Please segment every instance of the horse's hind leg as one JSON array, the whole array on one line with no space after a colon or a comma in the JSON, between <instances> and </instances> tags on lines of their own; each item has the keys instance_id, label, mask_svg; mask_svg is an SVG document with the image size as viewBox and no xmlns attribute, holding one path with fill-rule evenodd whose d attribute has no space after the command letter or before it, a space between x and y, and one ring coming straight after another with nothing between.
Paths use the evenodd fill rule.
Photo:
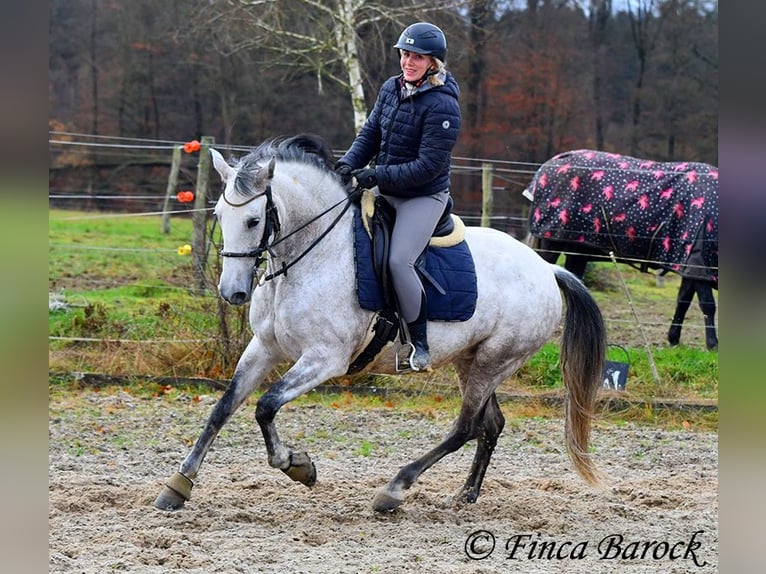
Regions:
<instances>
[{"instance_id":1,"label":"horse's hind leg","mask_svg":"<svg viewBox=\"0 0 766 574\"><path fill-rule=\"evenodd\" d=\"M469 476L465 484L457 495L457 498L473 504L478 499L483 480L496 444L505 424L505 419L499 406L494 392L480 414L481 422L477 434L477 444L476 451Z\"/></svg>"},{"instance_id":2,"label":"horse's hind leg","mask_svg":"<svg viewBox=\"0 0 766 574\"><path fill-rule=\"evenodd\" d=\"M695 285L699 306L704 316L706 346L708 350L714 350L718 348L718 340L716 332L715 319L716 305L712 290L711 282L696 280Z\"/></svg>"},{"instance_id":3,"label":"horse's hind leg","mask_svg":"<svg viewBox=\"0 0 766 574\"><path fill-rule=\"evenodd\" d=\"M373 501L373 509L380 512L393 510L404 502L404 491L410 488L420 475L445 456L455 451L483 432L485 441L479 446L468 481L469 489L474 488L476 497L504 420L498 417L494 406L487 406L492 399L494 391L498 384L517 369L524 361L517 359L488 370L480 368L478 359L471 364L455 362L460 376L463 399L460 413L451 430L441 443L420 458L401 468L395 477L385 486L378 491ZM485 365L501 363L501 359L494 356L493 360L483 361ZM490 411L494 418L492 422L486 421L485 414Z\"/></svg>"},{"instance_id":4,"label":"horse's hind leg","mask_svg":"<svg viewBox=\"0 0 766 574\"><path fill-rule=\"evenodd\" d=\"M424 471L432 466L446 455L456 451L474 436L475 429L471 427L476 414L474 410L465 408L465 402L459 417L455 422L452 429L444 440L433 449L418 459L400 469L394 478L377 492L373 500L373 510L383 512L394 510L404 502L404 491L410 488Z\"/></svg>"},{"instance_id":5,"label":"horse's hind leg","mask_svg":"<svg viewBox=\"0 0 766 574\"><path fill-rule=\"evenodd\" d=\"M178 472L172 475L154 502L154 506L161 510L179 510L190 497L194 479L197 475L204 458L217 435L225 424L253 391L258 383L268 372L274 363L267 359L267 353L261 348L255 353L256 342L251 341L239 361L229 386L214 407L202 432L192 449L181 464ZM257 356L257 364L253 359Z\"/></svg>"}]
</instances>

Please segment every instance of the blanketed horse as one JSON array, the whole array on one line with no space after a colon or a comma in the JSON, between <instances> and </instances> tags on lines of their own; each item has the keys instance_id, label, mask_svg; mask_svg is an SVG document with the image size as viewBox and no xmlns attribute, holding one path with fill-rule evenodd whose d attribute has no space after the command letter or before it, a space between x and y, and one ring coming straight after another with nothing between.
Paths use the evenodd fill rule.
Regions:
<instances>
[{"instance_id":1,"label":"blanketed horse","mask_svg":"<svg viewBox=\"0 0 766 574\"><path fill-rule=\"evenodd\" d=\"M565 267L582 279L588 260L605 258L611 250L617 259L646 271L652 268L679 273L682 278L668 339L671 344L679 344L683 320L696 292L704 318L707 349L716 349L718 345L715 323L716 305L712 290L718 288L718 169L708 164L695 162L658 162L612 153L583 149L559 154L542 164L524 193L533 203L529 218L530 235L534 238L532 244L547 261L554 263L562 252L566 253Z\"/></svg>"},{"instance_id":2,"label":"blanketed horse","mask_svg":"<svg viewBox=\"0 0 766 574\"><path fill-rule=\"evenodd\" d=\"M281 407L331 378L344 375L369 338L376 313L362 308L356 298L353 214L358 209L332 169L333 157L325 143L316 136L303 135L266 141L231 166L216 150L211 150L214 165L225 185L214 211L223 238L223 263L218 287L220 296L233 305L250 304L249 318L254 336L239 360L228 388L216 404L198 440L157 498L154 506L164 510L179 509L189 497L204 457L223 425L274 368L286 361L293 366L271 385L258 400L255 417L263 435L270 465L309 487L316 483L316 468L307 453L294 451L280 440L274 419ZM404 494L425 470L472 439L478 442L468 478L458 494L460 500L475 502L504 421L494 390L509 377L549 340L562 319L562 291L567 306L561 344L561 367L566 393L565 443L575 471L590 483L598 482L599 473L587 450L596 394L601 385L605 347L605 328L598 306L580 280L562 268L546 263L529 247L502 232L487 228L467 227L465 237L475 262L478 292L475 312L465 321L429 321L433 366L453 364L458 375L463 404L455 424L440 444L404 467L373 497L375 511L390 511L404 502ZM395 373L395 344L389 344L362 372Z\"/></svg>"}]
</instances>

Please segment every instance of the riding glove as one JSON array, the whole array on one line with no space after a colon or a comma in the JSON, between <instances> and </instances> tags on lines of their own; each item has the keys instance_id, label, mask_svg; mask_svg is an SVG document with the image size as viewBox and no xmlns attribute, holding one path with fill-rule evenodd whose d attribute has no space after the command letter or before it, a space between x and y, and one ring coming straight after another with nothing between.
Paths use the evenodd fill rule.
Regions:
<instances>
[{"instance_id":1,"label":"riding glove","mask_svg":"<svg viewBox=\"0 0 766 574\"><path fill-rule=\"evenodd\" d=\"M343 185L346 186L351 182L352 176L352 168L348 165L343 163L337 162L334 167L334 171L340 178Z\"/></svg>"},{"instance_id":2,"label":"riding glove","mask_svg":"<svg viewBox=\"0 0 766 574\"><path fill-rule=\"evenodd\" d=\"M377 182L375 169L371 168L363 168L351 172L351 175L356 178L358 186L365 189L370 189L376 186Z\"/></svg>"}]
</instances>

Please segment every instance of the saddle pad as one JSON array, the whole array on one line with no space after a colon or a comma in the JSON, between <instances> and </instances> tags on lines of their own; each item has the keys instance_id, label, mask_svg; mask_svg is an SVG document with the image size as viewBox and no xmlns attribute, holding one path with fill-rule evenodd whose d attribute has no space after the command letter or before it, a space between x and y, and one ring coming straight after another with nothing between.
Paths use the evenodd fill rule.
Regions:
<instances>
[{"instance_id":1,"label":"saddle pad","mask_svg":"<svg viewBox=\"0 0 766 574\"><path fill-rule=\"evenodd\" d=\"M428 319L434 321L464 321L470 318L475 311L477 296L477 283L474 263L468 244L464 240L457 245L450 247L429 247L426 256L426 271L447 291L443 295L426 280L423 281L427 302ZM354 240L356 267L357 293L360 306L365 309L378 312L383 309L384 302L382 289L375 275L372 256L372 243L362 222L359 210L355 210L354 219Z\"/></svg>"},{"instance_id":2,"label":"saddle pad","mask_svg":"<svg viewBox=\"0 0 766 574\"><path fill-rule=\"evenodd\" d=\"M530 213L530 233L536 237L582 242L593 247L614 251L618 257L631 257L649 260L674 271L681 271L683 266L691 264L690 258L698 257L704 262L700 274L716 281L718 262L718 170L714 166L696 162L663 163L592 150L577 150L560 154L545 163L535 175L529 190L533 195Z\"/></svg>"}]
</instances>

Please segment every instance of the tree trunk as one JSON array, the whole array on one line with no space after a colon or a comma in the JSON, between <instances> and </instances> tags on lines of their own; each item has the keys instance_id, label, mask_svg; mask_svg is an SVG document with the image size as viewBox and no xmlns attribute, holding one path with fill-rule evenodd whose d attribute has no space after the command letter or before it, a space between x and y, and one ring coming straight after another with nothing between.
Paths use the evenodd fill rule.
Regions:
<instances>
[{"instance_id":1,"label":"tree trunk","mask_svg":"<svg viewBox=\"0 0 766 574\"><path fill-rule=\"evenodd\" d=\"M367 109L356 40L356 29L354 21L354 9L352 0L340 0L338 8L338 23L335 27L335 42L339 49L341 61L347 72L348 78L348 86L353 111L355 132L359 133L367 117Z\"/></svg>"},{"instance_id":2,"label":"tree trunk","mask_svg":"<svg viewBox=\"0 0 766 574\"><path fill-rule=\"evenodd\" d=\"M483 87L485 68L485 44L487 36L487 26L490 21L490 17L495 5L494 0L473 0L470 6L470 21L468 49L468 71L466 81L466 129L468 137L468 154L474 157L480 155L478 148L485 100L485 91Z\"/></svg>"},{"instance_id":3,"label":"tree trunk","mask_svg":"<svg viewBox=\"0 0 766 574\"><path fill-rule=\"evenodd\" d=\"M91 86L92 108L92 134L99 134L98 116L99 111L98 74L97 59L97 0L91 0L91 7L92 12L91 17L91 26L89 47L90 51L90 66Z\"/></svg>"},{"instance_id":4,"label":"tree trunk","mask_svg":"<svg viewBox=\"0 0 766 574\"><path fill-rule=\"evenodd\" d=\"M594 126L595 130L594 139L594 147L599 150L603 150L605 145L604 122L604 109L605 99L603 95L604 59L603 54L606 41L606 30L612 10L612 0L591 0L590 4L589 25L589 30L592 52L593 80Z\"/></svg>"}]
</instances>

